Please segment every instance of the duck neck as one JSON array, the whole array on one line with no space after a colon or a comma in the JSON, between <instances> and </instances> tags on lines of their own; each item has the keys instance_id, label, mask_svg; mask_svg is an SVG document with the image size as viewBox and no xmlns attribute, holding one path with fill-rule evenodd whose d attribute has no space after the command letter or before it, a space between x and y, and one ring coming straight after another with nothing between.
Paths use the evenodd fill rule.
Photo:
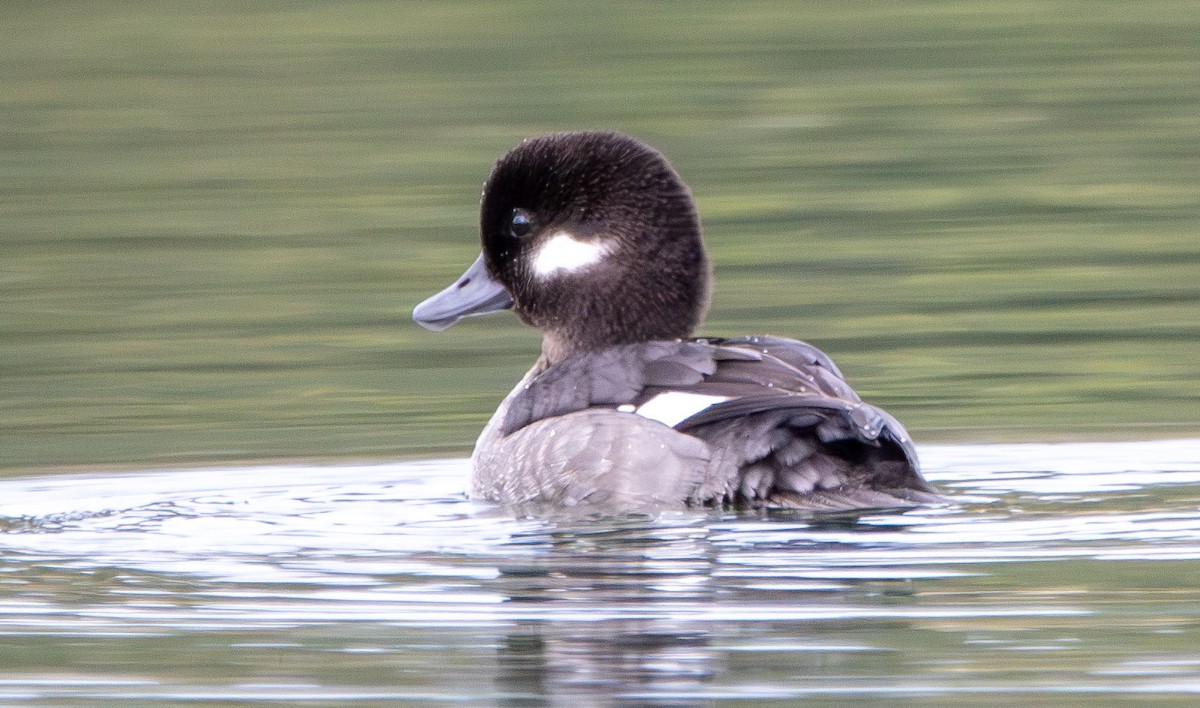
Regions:
<instances>
[{"instance_id":1,"label":"duck neck","mask_svg":"<svg viewBox=\"0 0 1200 708\"><path fill-rule=\"evenodd\" d=\"M543 331L542 345L538 365L541 370L577 355L640 342L680 340L689 337L698 322L692 318L680 318L675 327L649 328L642 327L620 328L606 328L602 325L595 325L586 332L572 331Z\"/></svg>"},{"instance_id":2,"label":"duck neck","mask_svg":"<svg viewBox=\"0 0 1200 708\"><path fill-rule=\"evenodd\" d=\"M578 340L552 332L544 332L542 341L541 354L538 361L538 369L543 370L561 362L575 355L588 351L606 348L602 346L579 346Z\"/></svg>"}]
</instances>

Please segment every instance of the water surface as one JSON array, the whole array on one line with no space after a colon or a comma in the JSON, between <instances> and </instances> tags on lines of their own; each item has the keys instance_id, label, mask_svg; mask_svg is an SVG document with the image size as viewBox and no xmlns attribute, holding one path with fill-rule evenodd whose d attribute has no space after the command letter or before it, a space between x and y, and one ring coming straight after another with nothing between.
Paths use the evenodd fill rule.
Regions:
<instances>
[{"instance_id":1,"label":"water surface","mask_svg":"<svg viewBox=\"0 0 1200 708\"><path fill-rule=\"evenodd\" d=\"M455 460L366 465L277 466L15 478L0 482L0 635L0 700L6 705L209 703L561 705L747 705L799 700L835 704L851 699L918 705L1105 702L1125 698L1189 704L1200 694L1200 440L1134 443L923 447L928 474L956 503L911 511L828 515L677 512L654 517L519 519L462 497L466 462Z\"/></svg>"},{"instance_id":2,"label":"water surface","mask_svg":"<svg viewBox=\"0 0 1200 708\"><path fill-rule=\"evenodd\" d=\"M981 442L1198 437L1200 363L1200 16L1193 0L1070 3L988 2L725 3L355 2L0 3L0 478L0 648L0 703L7 705L321 704L646 705L882 702L924 705L1197 701L1198 674L1198 442L985 446ZM622 129L660 147L694 190L716 272L716 293L703 335L766 333L803 338L830 352L858 391L905 422L923 447L928 474L954 496L956 506L854 516L668 514L654 518L517 520L460 496L465 462L353 462L459 457L537 352L536 335L510 315L469 322L436 337L409 322L411 306L450 282L476 255L478 189L497 156L530 134L578 128ZM264 466L266 459L327 460L323 465Z\"/></svg>"},{"instance_id":3,"label":"water surface","mask_svg":"<svg viewBox=\"0 0 1200 708\"><path fill-rule=\"evenodd\" d=\"M411 306L450 283L478 253L478 190L497 157L524 138L551 130L610 128L634 134L663 150L695 193L715 269L717 291L702 335L770 334L807 339L830 353L863 396L893 412L920 441L959 442L1197 437L1200 331L1200 17L1193 0L1073 3L896 1L843 3L715 2L550 6L537 2L154 3L102 0L91 3L0 3L0 470L103 464L138 468L252 459L390 459L464 455L494 406L534 360L537 338L513 316L494 316L435 336L410 323Z\"/></svg>"}]
</instances>

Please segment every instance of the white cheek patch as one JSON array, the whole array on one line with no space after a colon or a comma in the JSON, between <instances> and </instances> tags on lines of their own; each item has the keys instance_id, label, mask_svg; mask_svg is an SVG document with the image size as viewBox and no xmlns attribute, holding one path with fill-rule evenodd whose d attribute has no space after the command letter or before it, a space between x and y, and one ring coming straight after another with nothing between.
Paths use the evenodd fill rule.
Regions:
<instances>
[{"instance_id":1,"label":"white cheek patch","mask_svg":"<svg viewBox=\"0 0 1200 708\"><path fill-rule=\"evenodd\" d=\"M539 247L532 260L533 273L538 277L545 278L560 272L573 273L589 267L601 261L609 253L610 245L602 240L580 241L567 231L561 231L552 235Z\"/></svg>"},{"instance_id":2,"label":"white cheek patch","mask_svg":"<svg viewBox=\"0 0 1200 708\"><path fill-rule=\"evenodd\" d=\"M732 397L679 392L667 392L656 396L632 411L641 416L661 422L672 427L692 416L712 406L732 399ZM623 406L618 410L625 410L627 406Z\"/></svg>"}]
</instances>

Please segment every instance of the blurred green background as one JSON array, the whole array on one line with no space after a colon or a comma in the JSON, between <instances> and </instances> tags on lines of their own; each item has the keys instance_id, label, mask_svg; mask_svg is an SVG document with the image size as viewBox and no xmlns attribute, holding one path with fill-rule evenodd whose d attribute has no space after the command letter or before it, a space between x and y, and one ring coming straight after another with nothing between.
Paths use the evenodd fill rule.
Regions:
<instances>
[{"instance_id":1,"label":"blurred green background","mask_svg":"<svg viewBox=\"0 0 1200 708\"><path fill-rule=\"evenodd\" d=\"M3 3L0 20L0 469L157 465L270 458L392 458L465 455L488 414L535 357L537 337L509 315L473 320L437 336L410 323L410 307L457 276L478 252L476 213L480 185L497 157L524 137L550 130L611 127L637 135L665 152L695 191L716 268L718 290L704 334L772 333L810 340L832 354L863 396L890 409L924 442L1191 436L1200 431L1200 6L1195 2L695 2L560 4L525 2Z\"/></svg>"}]
</instances>

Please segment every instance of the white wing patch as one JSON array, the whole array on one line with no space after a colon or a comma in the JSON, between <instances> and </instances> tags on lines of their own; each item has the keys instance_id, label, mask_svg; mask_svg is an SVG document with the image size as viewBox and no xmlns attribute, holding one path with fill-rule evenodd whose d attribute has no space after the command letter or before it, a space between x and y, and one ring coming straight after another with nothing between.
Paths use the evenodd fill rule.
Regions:
<instances>
[{"instance_id":1,"label":"white wing patch","mask_svg":"<svg viewBox=\"0 0 1200 708\"><path fill-rule=\"evenodd\" d=\"M536 276L544 278L561 271L569 273L577 272L601 261L608 253L610 249L609 243L600 239L587 241L578 240L569 232L561 231L554 234L538 249L533 259L533 270Z\"/></svg>"},{"instance_id":2,"label":"white wing patch","mask_svg":"<svg viewBox=\"0 0 1200 708\"><path fill-rule=\"evenodd\" d=\"M634 412L641 416L661 422L672 427L686 419L716 404L730 400L732 397L679 392L667 392L656 396L640 406Z\"/></svg>"}]
</instances>

